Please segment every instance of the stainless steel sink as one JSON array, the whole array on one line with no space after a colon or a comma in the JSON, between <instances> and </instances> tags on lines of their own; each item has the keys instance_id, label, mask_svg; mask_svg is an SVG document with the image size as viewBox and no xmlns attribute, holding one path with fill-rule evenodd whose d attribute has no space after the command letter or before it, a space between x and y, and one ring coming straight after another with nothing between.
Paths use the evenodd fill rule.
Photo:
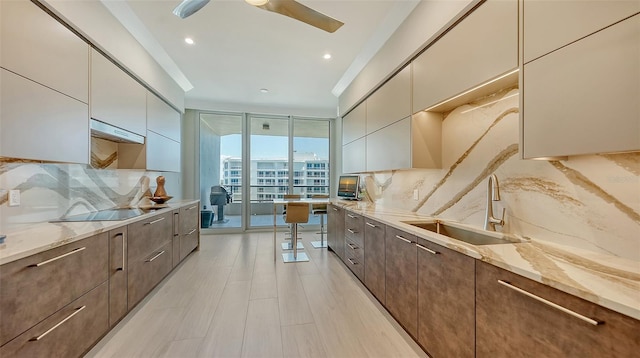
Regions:
<instances>
[{"instance_id":1,"label":"stainless steel sink","mask_svg":"<svg viewBox=\"0 0 640 358\"><path fill-rule=\"evenodd\" d=\"M499 233L487 234L469 229L454 226L437 221L433 222L404 222L407 224L452 238L458 240L471 244L476 245L510 244L522 242L522 240Z\"/></svg>"}]
</instances>

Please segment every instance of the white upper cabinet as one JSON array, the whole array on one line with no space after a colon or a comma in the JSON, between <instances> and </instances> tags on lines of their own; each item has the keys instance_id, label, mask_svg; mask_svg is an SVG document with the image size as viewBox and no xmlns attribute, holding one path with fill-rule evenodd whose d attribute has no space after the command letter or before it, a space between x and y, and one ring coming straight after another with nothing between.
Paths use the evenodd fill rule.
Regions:
<instances>
[{"instance_id":1,"label":"white upper cabinet","mask_svg":"<svg viewBox=\"0 0 640 358\"><path fill-rule=\"evenodd\" d=\"M441 168L441 135L442 115L438 113L426 112L418 112L418 113L368 135L366 139L366 171L384 171L400 169L421 168Z\"/></svg>"},{"instance_id":2,"label":"white upper cabinet","mask_svg":"<svg viewBox=\"0 0 640 358\"><path fill-rule=\"evenodd\" d=\"M175 110L151 92L147 92L147 129L164 136L177 142L181 142L181 128L180 113Z\"/></svg>"},{"instance_id":3,"label":"white upper cabinet","mask_svg":"<svg viewBox=\"0 0 640 358\"><path fill-rule=\"evenodd\" d=\"M150 131L148 131L146 147L146 169L150 170L160 171L181 172L181 147L180 142L175 141Z\"/></svg>"},{"instance_id":4,"label":"white upper cabinet","mask_svg":"<svg viewBox=\"0 0 640 358\"><path fill-rule=\"evenodd\" d=\"M485 82L517 68L518 64L518 1L489 0L481 5L412 62L413 69L413 113L430 107Z\"/></svg>"},{"instance_id":5,"label":"white upper cabinet","mask_svg":"<svg viewBox=\"0 0 640 358\"><path fill-rule=\"evenodd\" d=\"M366 101L360 104L345 116L343 117L342 124L343 127L342 130L343 145L351 142L357 139L362 137L366 134L365 130L366 120Z\"/></svg>"},{"instance_id":6,"label":"white upper cabinet","mask_svg":"<svg viewBox=\"0 0 640 358\"><path fill-rule=\"evenodd\" d=\"M366 101L366 134L369 134L411 115L411 66L407 66L390 79L371 95Z\"/></svg>"},{"instance_id":7,"label":"white upper cabinet","mask_svg":"<svg viewBox=\"0 0 640 358\"><path fill-rule=\"evenodd\" d=\"M122 128L146 137L147 126L146 119L146 89L126 73L98 52L91 49L91 118Z\"/></svg>"},{"instance_id":8,"label":"white upper cabinet","mask_svg":"<svg viewBox=\"0 0 640 358\"><path fill-rule=\"evenodd\" d=\"M522 4L523 10L523 22L524 64L568 44L591 34L621 20L640 12L640 0L564 1L534 0L524 0Z\"/></svg>"},{"instance_id":9,"label":"white upper cabinet","mask_svg":"<svg viewBox=\"0 0 640 358\"><path fill-rule=\"evenodd\" d=\"M362 137L343 146L342 151L342 157L343 155L342 164L343 168L342 169L343 173L358 173L366 171L366 138Z\"/></svg>"},{"instance_id":10,"label":"white upper cabinet","mask_svg":"<svg viewBox=\"0 0 640 358\"><path fill-rule=\"evenodd\" d=\"M524 65L522 77L521 121L523 158L532 158L640 150L640 14L632 17Z\"/></svg>"},{"instance_id":11,"label":"white upper cabinet","mask_svg":"<svg viewBox=\"0 0 640 358\"><path fill-rule=\"evenodd\" d=\"M0 156L25 159L48 161L87 164L89 159L89 134L88 105L75 99L5 70L0 68L0 129Z\"/></svg>"},{"instance_id":12,"label":"white upper cabinet","mask_svg":"<svg viewBox=\"0 0 640 358\"><path fill-rule=\"evenodd\" d=\"M89 45L45 12L30 1L4 1L0 2L0 66L4 68L83 102L88 104L89 49Z\"/></svg>"}]
</instances>

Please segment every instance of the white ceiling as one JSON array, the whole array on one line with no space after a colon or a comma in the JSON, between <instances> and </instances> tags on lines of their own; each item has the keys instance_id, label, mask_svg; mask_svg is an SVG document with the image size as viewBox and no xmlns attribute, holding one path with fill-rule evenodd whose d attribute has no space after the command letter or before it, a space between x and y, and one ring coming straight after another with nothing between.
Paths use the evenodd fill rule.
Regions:
<instances>
[{"instance_id":1,"label":"white ceiling","mask_svg":"<svg viewBox=\"0 0 640 358\"><path fill-rule=\"evenodd\" d=\"M419 0L301 0L305 5L346 23L334 33L329 33L282 15L256 8L240 0L213 0L198 12L184 20L171 13L180 0L129 0L124 1L102 0L105 5L155 58L186 92L185 103L209 103L212 110L218 105L254 108L282 108L319 110L335 114L338 102L337 98L357 74L417 4ZM185 37L192 37L196 43L190 46L183 41ZM329 60L322 59L325 52L334 56ZM269 93L260 93L261 88L267 88Z\"/></svg>"}]
</instances>

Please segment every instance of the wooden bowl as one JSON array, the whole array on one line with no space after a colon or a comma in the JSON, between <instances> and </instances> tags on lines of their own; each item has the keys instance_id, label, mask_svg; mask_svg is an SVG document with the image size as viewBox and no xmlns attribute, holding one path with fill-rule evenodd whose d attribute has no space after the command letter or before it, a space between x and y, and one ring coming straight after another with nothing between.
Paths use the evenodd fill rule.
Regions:
<instances>
[{"instance_id":1,"label":"wooden bowl","mask_svg":"<svg viewBox=\"0 0 640 358\"><path fill-rule=\"evenodd\" d=\"M158 204L162 204L168 201L173 197L171 196L163 196L161 197L150 197L149 199L154 202Z\"/></svg>"}]
</instances>

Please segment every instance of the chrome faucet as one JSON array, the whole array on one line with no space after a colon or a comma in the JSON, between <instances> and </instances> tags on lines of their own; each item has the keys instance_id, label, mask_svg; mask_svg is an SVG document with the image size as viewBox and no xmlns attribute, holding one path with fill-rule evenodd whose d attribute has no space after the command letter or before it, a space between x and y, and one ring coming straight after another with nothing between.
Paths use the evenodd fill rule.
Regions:
<instances>
[{"instance_id":1,"label":"chrome faucet","mask_svg":"<svg viewBox=\"0 0 640 358\"><path fill-rule=\"evenodd\" d=\"M487 202L485 220L484 229L491 231L496 231L495 225L504 226L505 207L503 209L502 216L500 219L493 217L493 205L492 201L500 201L499 186L498 180L495 174L493 174L489 177L488 181Z\"/></svg>"}]
</instances>

